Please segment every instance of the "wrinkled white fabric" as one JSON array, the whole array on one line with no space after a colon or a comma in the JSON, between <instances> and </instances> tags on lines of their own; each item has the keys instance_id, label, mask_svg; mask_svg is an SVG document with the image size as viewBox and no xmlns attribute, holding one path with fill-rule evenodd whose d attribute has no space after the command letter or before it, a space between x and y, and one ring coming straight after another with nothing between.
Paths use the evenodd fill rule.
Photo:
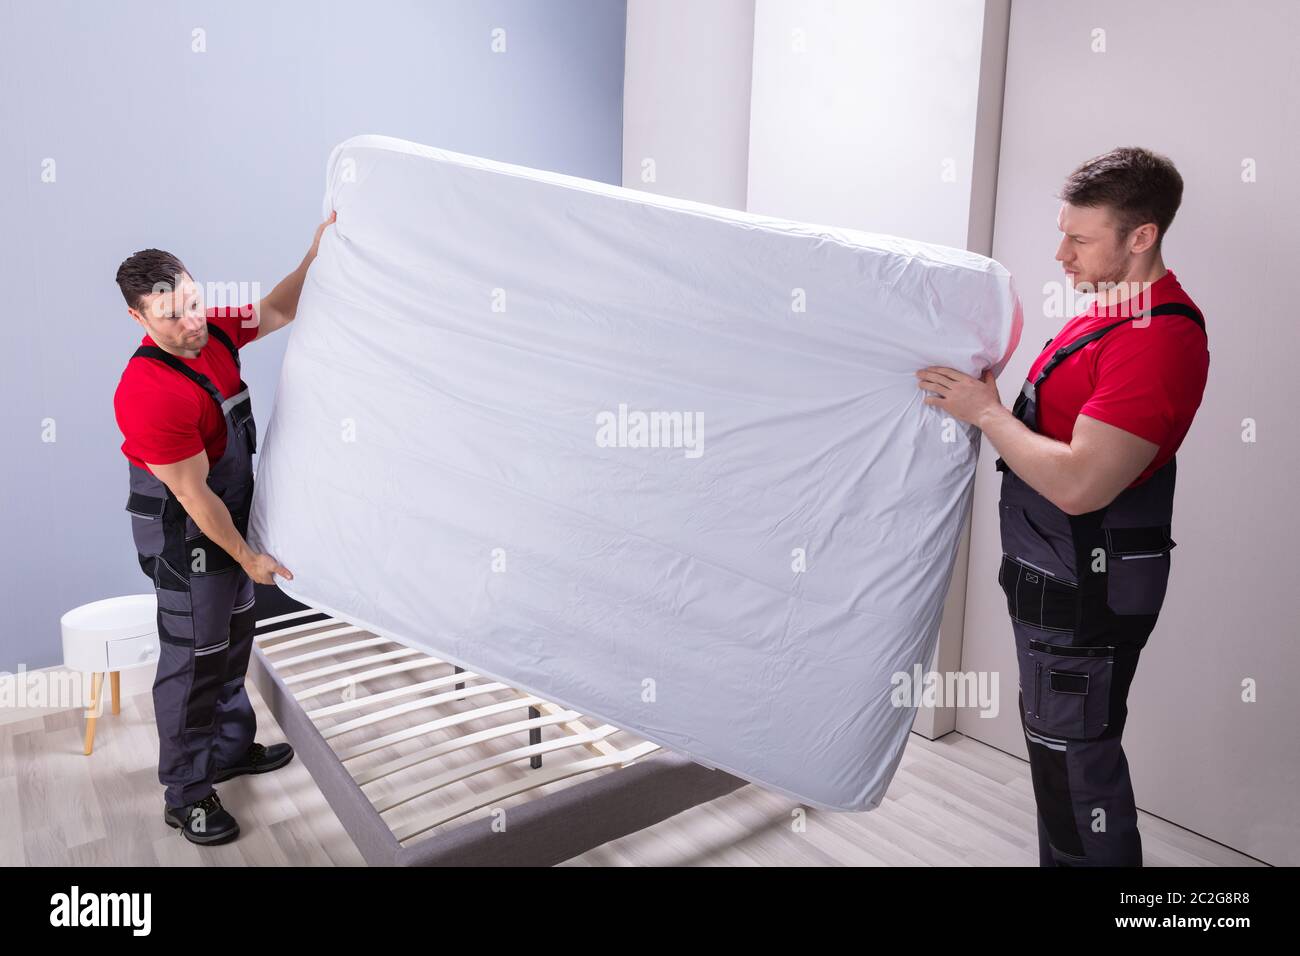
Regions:
<instances>
[{"instance_id":1,"label":"wrinkled white fabric","mask_svg":"<svg viewBox=\"0 0 1300 956\"><path fill-rule=\"evenodd\" d=\"M295 573L281 589L301 601L823 809L865 810L879 804L898 763L916 710L892 700L894 674L929 667L961 530L970 506L979 434L924 403L913 372L926 365L1000 371L1019 338L1021 310L1006 269L981 255L902 239L759 216L486 160L375 135L342 142L330 155L324 211L338 211L307 277L258 465L250 539ZM640 431L638 414L679 413Z\"/></svg>"}]
</instances>

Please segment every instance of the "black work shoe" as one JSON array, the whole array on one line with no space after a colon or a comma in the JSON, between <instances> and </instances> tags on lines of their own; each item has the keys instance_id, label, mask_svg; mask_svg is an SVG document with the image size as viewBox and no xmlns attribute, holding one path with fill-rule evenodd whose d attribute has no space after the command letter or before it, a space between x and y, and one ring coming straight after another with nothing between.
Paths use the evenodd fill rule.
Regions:
<instances>
[{"instance_id":1,"label":"black work shoe","mask_svg":"<svg viewBox=\"0 0 1300 956\"><path fill-rule=\"evenodd\" d=\"M238 764L218 770L214 777L214 782L221 782L239 775L264 773L277 769L290 761L294 753L292 747L286 743L273 744L269 748L254 742Z\"/></svg>"},{"instance_id":2,"label":"black work shoe","mask_svg":"<svg viewBox=\"0 0 1300 956\"><path fill-rule=\"evenodd\" d=\"M169 826L180 829L187 840L200 845L212 845L227 842L239 836L239 825L232 815L223 808L215 791L208 796L196 802L177 808L165 807L164 819Z\"/></svg>"}]
</instances>

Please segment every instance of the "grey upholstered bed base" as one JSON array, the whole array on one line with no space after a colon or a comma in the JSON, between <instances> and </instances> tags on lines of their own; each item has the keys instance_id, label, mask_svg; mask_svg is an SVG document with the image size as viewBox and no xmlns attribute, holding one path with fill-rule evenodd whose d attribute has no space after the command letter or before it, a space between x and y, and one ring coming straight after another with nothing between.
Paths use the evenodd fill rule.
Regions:
<instances>
[{"instance_id":1,"label":"grey upholstered bed base","mask_svg":"<svg viewBox=\"0 0 1300 956\"><path fill-rule=\"evenodd\" d=\"M621 768L599 774L511 807L508 828L494 830L491 815L456 826L447 824L425 839L403 847L262 653L262 649L255 646L248 674L323 794L368 864L390 866L501 865L552 866L614 839L649 826L696 805L735 790L747 782L725 772L708 769L678 754L660 751ZM259 595L259 617L264 600Z\"/></svg>"}]
</instances>

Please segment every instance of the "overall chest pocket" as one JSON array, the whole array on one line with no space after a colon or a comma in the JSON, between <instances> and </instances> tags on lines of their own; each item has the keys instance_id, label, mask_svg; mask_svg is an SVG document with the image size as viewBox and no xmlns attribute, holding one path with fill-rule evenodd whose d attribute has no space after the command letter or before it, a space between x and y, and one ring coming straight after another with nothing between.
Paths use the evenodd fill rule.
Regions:
<instances>
[{"instance_id":1,"label":"overall chest pocket","mask_svg":"<svg viewBox=\"0 0 1300 956\"><path fill-rule=\"evenodd\" d=\"M252 412L251 397L245 394L243 398L230 408L230 420L235 429L243 434L247 449L250 456L257 451L257 434L255 421ZM241 381L241 386L246 394L247 389Z\"/></svg>"},{"instance_id":2,"label":"overall chest pocket","mask_svg":"<svg viewBox=\"0 0 1300 956\"><path fill-rule=\"evenodd\" d=\"M143 556L153 556L162 552L165 542L164 518L166 507L166 499L131 490L125 509L131 516L130 520L134 542L138 553Z\"/></svg>"},{"instance_id":3,"label":"overall chest pocket","mask_svg":"<svg viewBox=\"0 0 1300 956\"><path fill-rule=\"evenodd\" d=\"M1177 545L1170 536L1170 525L1135 528L1104 528L1106 556L1107 605L1114 614L1122 616L1159 615L1165 597L1171 565L1171 549Z\"/></svg>"}]
</instances>

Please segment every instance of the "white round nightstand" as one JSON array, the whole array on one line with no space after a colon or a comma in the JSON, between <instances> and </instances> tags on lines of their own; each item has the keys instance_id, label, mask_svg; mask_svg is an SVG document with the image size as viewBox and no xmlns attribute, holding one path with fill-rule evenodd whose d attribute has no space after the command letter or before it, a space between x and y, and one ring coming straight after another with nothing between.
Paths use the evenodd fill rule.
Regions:
<instances>
[{"instance_id":1,"label":"white round nightstand","mask_svg":"<svg viewBox=\"0 0 1300 956\"><path fill-rule=\"evenodd\" d=\"M90 710L87 717L84 751L86 755L92 754L97 716L100 709L104 673L111 675L112 714L120 713L120 671L129 668L156 664L159 646L156 621L157 607L156 593L150 593L109 598L83 605L67 612L61 618L64 667L93 675Z\"/></svg>"}]
</instances>

